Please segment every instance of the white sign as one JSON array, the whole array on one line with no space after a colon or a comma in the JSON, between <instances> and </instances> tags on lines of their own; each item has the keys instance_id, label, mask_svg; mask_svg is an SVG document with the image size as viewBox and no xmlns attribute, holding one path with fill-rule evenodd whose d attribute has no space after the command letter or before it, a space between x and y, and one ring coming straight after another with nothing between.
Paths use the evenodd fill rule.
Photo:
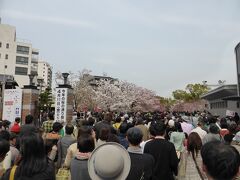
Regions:
<instances>
[{"instance_id":1,"label":"white sign","mask_svg":"<svg viewBox=\"0 0 240 180\"><path fill-rule=\"evenodd\" d=\"M12 122L14 122L16 117L21 117L22 105L22 89L8 89L4 90L4 95L3 110L3 114L2 119L4 120L8 120Z\"/></svg>"},{"instance_id":2,"label":"white sign","mask_svg":"<svg viewBox=\"0 0 240 180\"><path fill-rule=\"evenodd\" d=\"M55 107L55 121L59 121L62 122L62 121L66 122L67 106L67 93L68 89L66 88L56 88L56 92Z\"/></svg>"},{"instance_id":3,"label":"white sign","mask_svg":"<svg viewBox=\"0 0 240 180\"><path fill-rule=\"evenodd\" d=\"M235 115L235 111L227 110L226 111L226 116L234 117Z\"/></svg>"}]
</instances>

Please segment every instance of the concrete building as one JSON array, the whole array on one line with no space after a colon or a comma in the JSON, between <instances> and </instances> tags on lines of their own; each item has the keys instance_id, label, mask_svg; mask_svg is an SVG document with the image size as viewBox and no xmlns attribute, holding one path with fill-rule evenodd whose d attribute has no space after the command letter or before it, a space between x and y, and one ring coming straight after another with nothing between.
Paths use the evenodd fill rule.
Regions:
<instances>
[{"instance_id":1,"label":"concrete building","mask_svg":"<svg viewBox=\"0 0 240 180\"><path fill-rule=\"evenodd\" d=\"M238 100L237 97L237 85L235 84L231 85L224 85L210 91L201 97L201 98L206 100L208 101L207 106L208 111L214 115L218 115L222 117L226 116L226 111L228 110L236 112L239 114L240 114L240 97Z\"/></svg>"},{"instance_id":2,"label":"concrete building","mask_svg":"<svg viewBox=\"0 0 240 180\"><path fill-rule=\"evenodd\" d=\"M42 86L42 90L44 90L48 87L50 87L51 89L52 85L52 68L49 63L48 63L44 61L39 61L38 64L38 78L43 80Z\"/></svg>"},{"instance_id":3,"label":"concrete building","mask_svg":"<svg viewBox=\"0 0 240 180\"><path fill-rule=\"evenodd\" d=\"M0 24L0 74L11 75L12 75L17 83L18 83L19 87L23 87L25 85L29 84L29 79L28 74L34 73L35 74L37 73L38 59L39 52L37 49L33 48L31 43L22 40L17 40L16 37L16 28L12 26L4 24ZM35 78L35 82L36 84L36 80Z\"/></svg>"},{"instance_id":4,"label":"concrete building","mask_svg":"<svg viewBox=\"0 0 240 180\"><path fill-rule=\"evenodd\" d=\"M89 83L89 85L93 87L93 88L97 87L98 80L99 81L103 80L113 82L118 80L118 79L107 76L98 76L87 74L86 73L83 77L83 79Z\"/></svg>"}]
</instances>

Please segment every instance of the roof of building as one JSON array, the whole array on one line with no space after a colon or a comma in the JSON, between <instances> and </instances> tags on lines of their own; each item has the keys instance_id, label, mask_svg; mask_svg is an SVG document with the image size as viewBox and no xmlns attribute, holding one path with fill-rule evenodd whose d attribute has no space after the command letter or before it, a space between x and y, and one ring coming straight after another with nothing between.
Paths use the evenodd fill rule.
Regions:
<instances>
[{"instance_id":1,"label":"roof of building","mask_svg":"<svg viewBox=\"0 0 240 180\"><path fill-rule=\"evenodd\" d=\"M219 99L223 99L229 97L237 96L237 85L235 84L231 84L229 85L223 85L219 87L212 90L211 90L205 94L201 96L202 99L211 100Z\"/></svg>"}]
</instances>

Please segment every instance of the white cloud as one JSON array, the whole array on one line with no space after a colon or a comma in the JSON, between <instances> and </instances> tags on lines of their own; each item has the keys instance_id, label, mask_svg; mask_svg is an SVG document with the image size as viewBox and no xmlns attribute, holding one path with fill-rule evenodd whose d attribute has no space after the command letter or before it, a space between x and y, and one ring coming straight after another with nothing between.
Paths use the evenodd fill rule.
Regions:
<instances>
[{"instance_id":1,"label":"white cloud","mask_svg":"<svg viewBox=\"0 0 240 180\"><path fill-rule=\"evenodd\" d=\"M96 24L88 21L84 21L80 20L65 18L66 17L61 17L47 16L34 14L23 12L11 10L3 10L2 13L2 15L10 18L17 19L27 20L34 21L39 21L49 23L57 24L61 25L74 27L81 28L95 28L96 26Z\"/></svg>"}]
</instances>

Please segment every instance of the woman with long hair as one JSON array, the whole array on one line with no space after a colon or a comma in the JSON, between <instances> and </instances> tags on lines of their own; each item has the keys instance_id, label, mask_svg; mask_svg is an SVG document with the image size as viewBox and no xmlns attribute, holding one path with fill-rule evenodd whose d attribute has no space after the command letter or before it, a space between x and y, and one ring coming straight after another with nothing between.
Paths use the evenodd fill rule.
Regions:
<instances>
[{"instance_id":1,"label":"woman with long hair","mask_svg":"<svg viewBox=\"0 0 240 180\"><path fill-rule=\"evenodd\" d=\"M183 131L180 123L179 122L175 122L174 124L175 128L176 131L172 132L170 136L170 143L171 141L174 145L177 152L179 158L180 158L180 154L182 153L184 149L184 145L185 135Z\"/></svg>"},{"instance_id":2,"label":"woman with long hair","mask_svg":"<svg viewBox=\"0 0 240 180\"><path fill-rule=\"evenodd\" d=\"M185 171L184 176L178 177L179 180L197 179L202 180L207 179L206 175L204 173L201 169L201 164L202 160L201 157L200 152L202 145L202 141L200 137L197 132L193 132L191 133L190 134L188 138L187 149L188 150L184 153L185 165Z\"/></svg>"},{"instance_id":3,"label":"woman with long hair","mask_svg":"<svg viewBox=\"0 0 240 180\"><path fill-rule=\"evenodd\" d=\"M3 175L2 180L9 180L10 176L10 174L14 174L14 179L17 180L26 180L31 179L38 180L42 179L47 180L54 180L55 178L55 173L53 164L49 161L48 160L45 151L44 143L42 138L39 134L33 133L28 133L21 137L20 142L20 149L21 157L17 165L10 169Z\"/></svg>"}]
</instances>

